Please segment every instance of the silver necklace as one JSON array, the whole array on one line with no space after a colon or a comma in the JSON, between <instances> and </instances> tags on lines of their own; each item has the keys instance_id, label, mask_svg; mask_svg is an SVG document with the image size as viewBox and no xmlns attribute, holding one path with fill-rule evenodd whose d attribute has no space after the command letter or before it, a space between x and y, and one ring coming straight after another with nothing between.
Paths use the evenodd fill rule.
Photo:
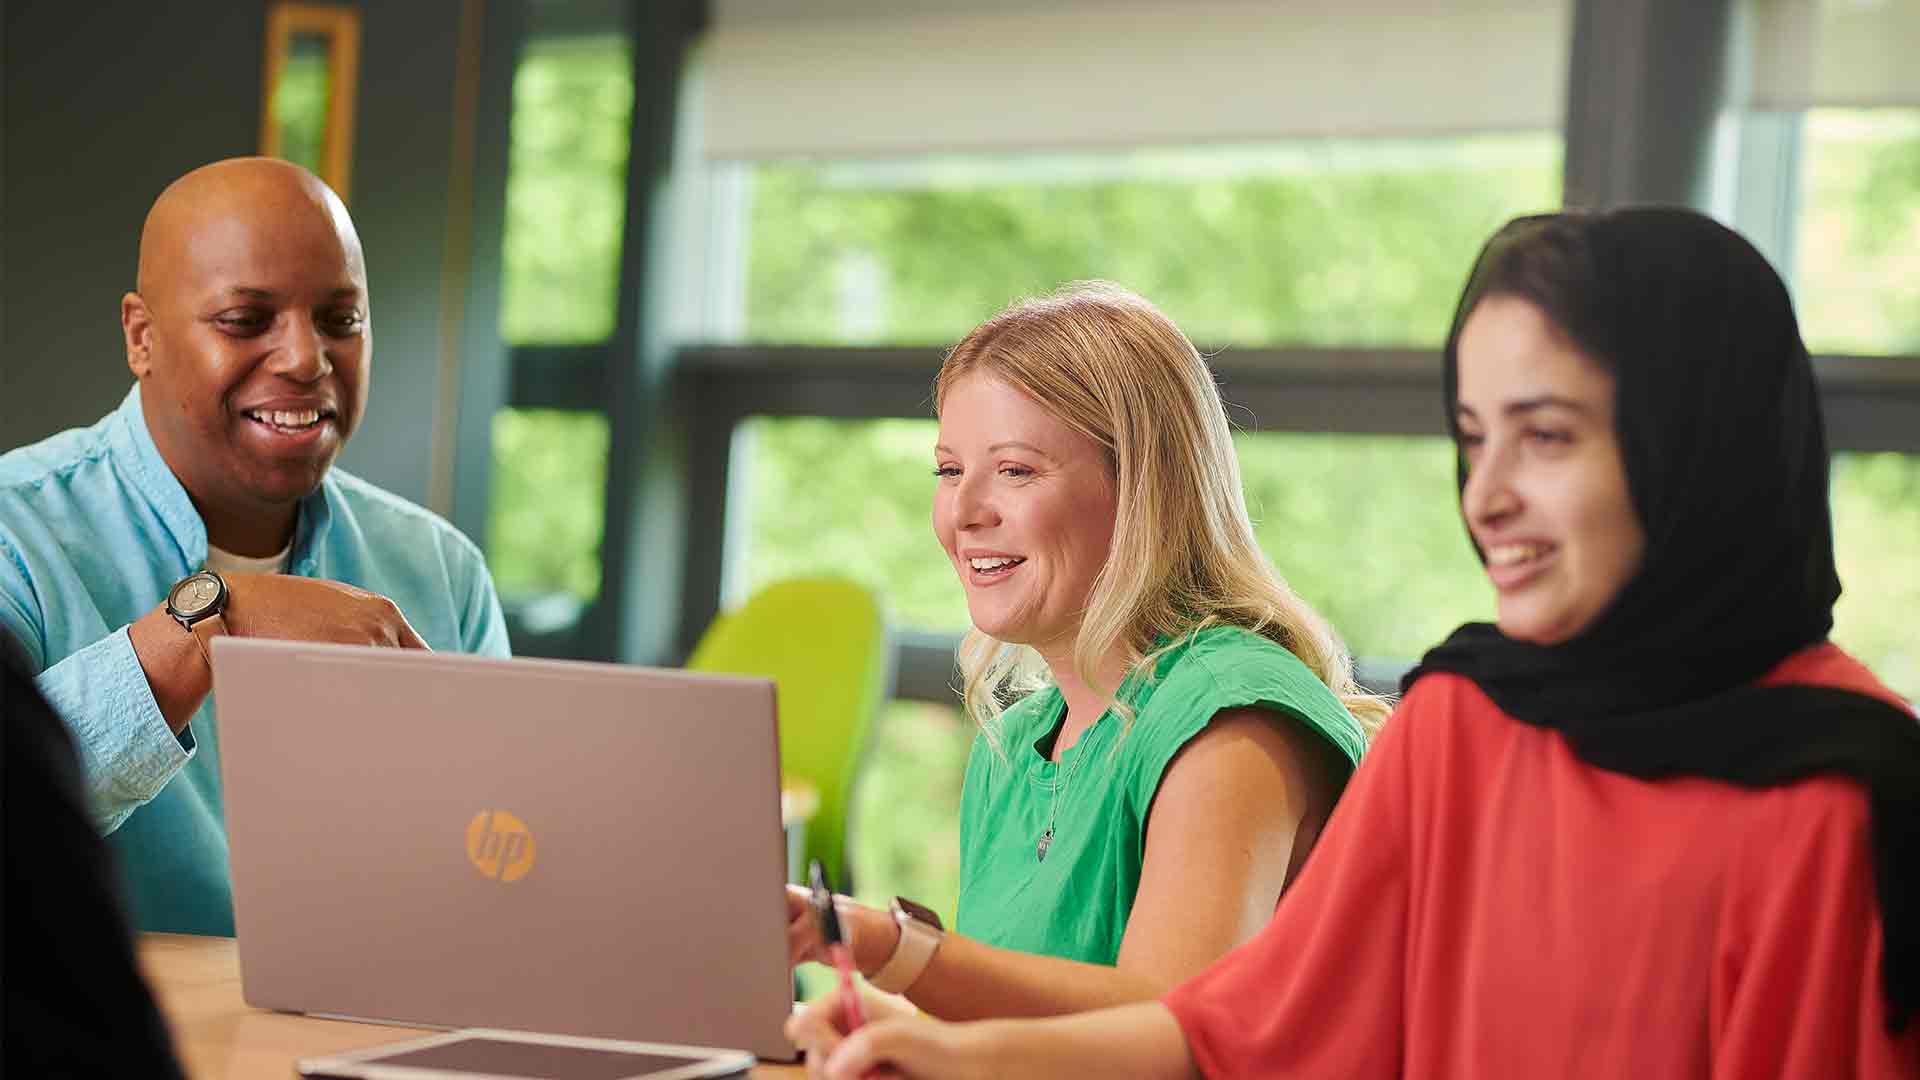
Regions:
<instances>
[{"instance_id":1,"label":"silver necklace","mask_svg":"<svg viewBox=\"0 0 1920 1080\"><path fill-rule=\"evenodd\" d=\"M1081 752L1067 769L1064 784L1057 766L1053 779L1048 826L1039 839L1036 848L1037 861L1044 862L1054 837L1060 791L1062 787L1069 786L1074 773L1087 754L1086 748L1082 745Z\"/></svg>"}]
</instances>

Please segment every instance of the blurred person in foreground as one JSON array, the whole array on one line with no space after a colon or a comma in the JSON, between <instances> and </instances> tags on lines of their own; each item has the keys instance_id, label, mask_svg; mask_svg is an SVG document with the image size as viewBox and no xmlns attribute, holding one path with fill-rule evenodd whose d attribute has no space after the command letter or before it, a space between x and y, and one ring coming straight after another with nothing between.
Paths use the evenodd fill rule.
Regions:
<instances>
[{"instance_id":1,"label":"blurred person in foreground","mask_svg":"<svg viewBox=\"0 0 1920 1080\"><path fill-rule=\"evenodd\" d=\"M1494 236L1473 270L1446 346L1446 408L1457 445L1461 512L1497 595L1498 624L1467 624L1426 656L1295 885L1259 936L1155 1002L1049 1021L960 1025L891 1017L840 1039L839 1016L810 1017L814 1074L853 1078L880 1064L913 1077L1085 1075L1180 1076L1912 1076L1920 1073L1920 904L1920 726L1897 696L1827 638L1838 591L1828 505L1828 457L1813 372L1784 285L1757 251L1731 231L1689 210L1649 208L1519 219Z\"/></svg>"},{"instance_id":2,"label":"blurred person in foreground","mask_svg":"<svg viewBox=\"0 0 1920 1080\"><path fill-rule=\"evenodd\" d=\"M0 730L4 731L4 859L5 867L4 1052L0 1062L6 1075L77 1077L138 1076L163 1080L180 1077L167 1027L137 969L132 940L120 903L112 854L95 831L83 795L78 758L68 731L40 696L11 636L0 630Z\"/></svg>"},{"instance_id":3,"label":"blurred person in foreground","mask_svg":"<svg viewBox=\"0 0 1920 1080\"><path fill-rule=\"evenodd\" d=\"M366 410L372 355L370 300L361 244L341 200L311 173L287 162L250 157L213 163L174 181L155 201L140 236L137 289L120 302L126 362L137 382L119 406L90 428L70 430L0 456L0 628L19 639L40 688L75 734L93 820L119 854L138 929L231 935L233 920L207 642L216 633L505 654L508 642L493 585L477 548L442 518L330 466Z\"/></svg>"},{"instance_id":4,"label":"blurred person in foreground","mask_svg":"<svg viewBox=\"0 0 1920 1080\"><path fill-rule=\"evenodd\" d=\"M924 907L900 899L891 912L839 901L857 965L878 986L946 1019L1051 1015L1158 996L1257 931L1300 866L1387 705L1355 688L1347 655L1327 624L1287 587L1258 548L1248 519L1227 420L1212 374L1186 337L1148 301L1109 284L1089 283L1013 306L974 330L949 353L938 376L933 526L966 592L973 629L960 651L966 705L980 726L966 771L961 808L961 887L955 931L947 934ZM792 960L820 958L819 935L802 891L790 892ZM878 1015L909 1009L895 997L875 1004ZM820 1024L796 1023L803 1046Z\"/></svg>"}]
</instances>

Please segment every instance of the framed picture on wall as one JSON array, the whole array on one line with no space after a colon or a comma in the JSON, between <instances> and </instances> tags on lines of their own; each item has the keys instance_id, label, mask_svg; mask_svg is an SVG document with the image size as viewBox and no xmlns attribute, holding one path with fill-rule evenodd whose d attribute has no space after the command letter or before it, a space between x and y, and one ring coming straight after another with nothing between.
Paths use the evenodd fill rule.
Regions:
<instances>
[{"instance_id":1,"label":"framed picture on wall","mask_svg":"<svg viewBox=\"0 0 1920 1080\"><path fill-rule=\"evenodd\" d=\"M344 5L278 2L269 5L265 46L260 153L301 164L315 173L349 203L361 15L356 8Z\"/></svg>"}]
</instances>

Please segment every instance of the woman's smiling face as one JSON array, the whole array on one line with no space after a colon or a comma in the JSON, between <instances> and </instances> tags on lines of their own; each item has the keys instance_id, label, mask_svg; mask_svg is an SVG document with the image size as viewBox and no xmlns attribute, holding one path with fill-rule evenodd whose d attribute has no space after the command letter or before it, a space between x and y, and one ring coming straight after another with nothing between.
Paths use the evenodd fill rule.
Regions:
<instances>
[{"instance_id":1,"label":"woman's smiling face","mask_svg":"<svg viewBox=\"0 0 1920 1080\"><path fill-rule=\"evenodd\" d=\"M1614 377L1570 343L1532 302L1496 294L1481 301L1470 314L1459 338L1456 422L1468 476L1462 495L1463 512L1497 594L1497 625L1509 637L1545 646L1568 641L1592 624L1640 568L1647 541L1633 504L1614 424Z\"/></svg>"},{"instance_id":2,"label":"woman's smiling face","mask_svg":"<svg viewBox=\"0 0 1920 1080\"><path fill-rule=\"evenodd\" d=\"M935 460L939 481L933 505L933 527L964 586L973 625L995 639L1057 653L1071 649L1096 578L1107 561L1118 502L1112 469L1105 450L1005 382L983 372L964 376L947 390L942 404Z\"/></svg>"}]
</instances>

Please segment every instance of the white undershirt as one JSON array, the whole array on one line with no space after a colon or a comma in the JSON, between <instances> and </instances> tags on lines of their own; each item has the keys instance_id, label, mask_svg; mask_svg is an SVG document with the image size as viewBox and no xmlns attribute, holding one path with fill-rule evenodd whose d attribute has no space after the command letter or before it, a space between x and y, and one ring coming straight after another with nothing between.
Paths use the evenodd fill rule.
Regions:
<instances>
[{"instance_id":1,"label":"white undershirt","mask_svg":"<svg viewBox=\"0 0 1920 1080\"><path fill-rule=\"evenodd\" d=\"M210 544L206 564L207 569L220 573L278 574L285 571L290 561L292 542L290 538L288 545L275 555L257 558L239 556L220 549Z\"/></svg>"}]
</instances>

